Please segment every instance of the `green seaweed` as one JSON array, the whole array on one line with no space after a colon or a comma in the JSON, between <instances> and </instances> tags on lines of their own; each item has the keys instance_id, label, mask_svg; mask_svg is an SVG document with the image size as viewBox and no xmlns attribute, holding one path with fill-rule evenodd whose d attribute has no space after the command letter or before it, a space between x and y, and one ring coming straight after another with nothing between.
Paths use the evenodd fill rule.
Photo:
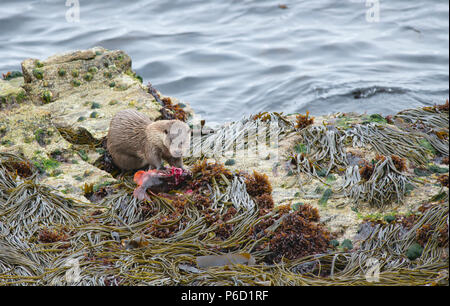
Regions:
<instances>
[{"instance_id":1,"label":"green seaweed","mask_svg":"<svg viewBox=\"0 0 450 306\"><path fill-rule=\"evenodd\" d=\"M93 74L88 72L88 73L85 74L83 78L85 79L83 80L90 81L93 79Z\"/></svg>"},{"instance_id":2,"label":"green seaweed","mask_svg":"<svg viewBox=\"0 0 450 306\"><path fill-rule=\"evenodd\" d=\"M326 181L328 183L330 183L336 181L336 177L333 175L331 174L327 176Z\"/></svg>"},{"instance_id":3,"label":"green seaweed","mask_svg":"<svg viewBox=\"0 0 450 306\"><path fill-rule=\"evenodd\" d=\"M410 260L414 260L418 258L422 255L423 249L423 247L419 244L415 242L407 249L406 255Z\"/></svg>"},{"instance_id":4,"label":"green seaweed","mask_svg":"<svg viewBox=\"0 0 450 306\"><path fill-rule=\"evenodd\" d=\"M101 108L101 104L100 104L96 102L92 102L91 105L91 109L96 109Z\"/></svg>"},{"instance_id":5,"label":"green seaweed","mask_svg":"<svg viewBox=\"0 0 450 306\"><path fill-rule=\"evenodd\" d=\"M428 167L428 168L431 172L436 173L442 174L443 173L447 173L449 172L448 168L439 167L439 166L433 164Z\"/></svg>"},{"instance_id":6,"label":"green seaweed","mask_svg":"<svg viewBox=\"0 0 450 306\"><path fill-rule=\"evenodd\" d=\"M319 201L319 204L323 206L325 206L326 205L328 200L332 195L333 193L331 189L329 188L327 189L326 189Z\"/></svg>"},{"instance_id":7,"label":"green seaweed","mask_svg":"<svg viewBox=\"0 0 450 306\"><path fill-rule=\"evenodd\" d=\"M390 223L396 219L394 215L387 215L383 218L386 222Z\"/></svg>"},{"instance_id":8,"label":"green seaweed","mask_svg":"<svg viewBox=\"0 0 450 306\"><path fill-rule=\"evenodd\" d=\"M4 80L10 80L18 77L22 77L23 76L22 72L18 71L10 71L12 72L8 72L5 76L4 74Z\"/></svg>"},{"instance_id":9,"label":"green seaweed","mask_svg":"<svg viewBox=\"0 0 450 306\"><path fill-rule=\"evenodd\" d=\"M299 144L295 145L294 150L296 153L307 153L307 149L306 145L302 143L297 143Z\"/></svg>"},{"instance_id":10,"label":"green seaweed","mask_svg":"<svg viewBox=\"0 0 450 306\"><path fill-rule=\"evenodd\" d=\"M341 248L348 251L353 249L353 244L351 240L350 239L346 239L344 240L343 240L341 244Z\"/></svg>"},{"instance_id":11,"label":"green seaweed","mask_svg":"<svg viewBox=\"0 0 450 306\"><path fill-rule=\"evenodd\" d=\"M225 161L225 165L230 166L234 165L236 162L234 159L227 159L229 160Z\"/></svg>"},{"instance_id":12,"label":"green seaweed","mask_svg":"<svg viewBox=\"0 0 450 306\"><path fill-rule=\"evenodd\" d=\"M297 203L292 204L292 210L295 211L299 210L302 205L303 205L305 204L301 202L297 202Z\"/></svg>"},{"instance_id":13,"label":"green seaweed","mask_svg":"<svg viewBox=\"0 0 450 306\"><path fill-rule=\"evenodd\" d=\"M50 103L53 97L53 95L51 91L50 91L47 90L42 93L42 99L44 103Z\"/></svg>"},{"instance_id":14,"label":"green seaweed","mask_svg":"<svg viewBox=\"0 0 450 306\"><path fill-rule=\"evenodd\" d=\"M334 247L338 247L339 245L340 244L338 240L334 239L330 241L330 245L332 245Z\"/></svg>"},{"instance_id":15,"label":"green seaweed","mask_svg":"<svg viewBox=\"0 0 450 306\"><path fill-rule=\"evenodd\" d=\"M39 80L42 80L43 78L43 73L44 73L42 69L36 68L32 70L32 72L35 78Z\"/></svg>"},{"instance_id":16,"label":"green seaweed","mask_svg":"<svg viewBox=\"0 0 450 306\"><path fill-rule=\"evenodd\" d=\"M89 66L88 72L92 74L92 75L97 73L98 72L98 68L94 66L90 67Z\"/></svg>"},{"instance_id":17,"label":"green seaweed","mask_svg":"<svg viewBox=\"0 0 450 306\"><path fill-rule=\"evenodd\" d=\"M80 156L83 161L87 161L88 160L88 156L85 150L80 150L78 151L77 152L79 156Z\"/></svg>"},{"instance_id":18,"label":"green seaweed","mask_svg":"<svg viewBox=\"0 0 450 306\"><path fill-rule=\"evenodd\" d=\"M74 79L73 81L72 79L72 84L74 87L78 87L82 84L81 83L78 79Z\"/></svg>"},{"instance_id":19,"label":"green seaweed","mask_svg":"<svg viewBox=\"0 0 450 306\"><path fill-rule=\"evenodd\" d=\"M49 173L50 170L53 170L59 167L61 163L52 158L38 158L36 157L33 162L34 166L38 169L39 173Z\"/></svg>"},{"instance_id":20,"label":"green seaweed","mask_svg":"<svg viewBox=\"0 0 450 306\"><path fill-rule=\"evenodd\" d=\"M374 123L378 123L385 124L387 123L387 121L384 117L379 114L373 114L368 118L368 122Z\"/></svg>"},{"instance_id":21,"label":"green seaweed","mask_svg":"<svg viewBox=\"0 0 450 306\"><path fill-rule=\"evenodd\" d=\"M430 153L434 155L436 154L436 150L434 148L428 140L424 138L423 138L419 140L418 141L419 145L424 148Z\"/></svg>"}]
</instances>

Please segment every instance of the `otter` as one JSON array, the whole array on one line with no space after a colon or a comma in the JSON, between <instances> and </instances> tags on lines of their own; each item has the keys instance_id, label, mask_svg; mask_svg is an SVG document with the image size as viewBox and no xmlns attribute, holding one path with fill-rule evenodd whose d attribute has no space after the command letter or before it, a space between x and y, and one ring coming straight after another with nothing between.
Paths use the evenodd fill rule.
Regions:
<instances>
[{"instance_id":1,"label":"otter","mask_svg":"<svg viewBox=\"0 0 450 306\"><path fill-rule=\"evenodd\" d=\"M163 158L172 166L183 168L183 152L189 147L190 141L190 135L189 126L185 123L179 120L161 120L153 122L145 115L135 110L127 109L118 112L111 121L107 137L107 150L111 154L114 164L122 170L134 170L149 166L149 169L164 169L162 162Z\"/></svg>"}]
</instances>

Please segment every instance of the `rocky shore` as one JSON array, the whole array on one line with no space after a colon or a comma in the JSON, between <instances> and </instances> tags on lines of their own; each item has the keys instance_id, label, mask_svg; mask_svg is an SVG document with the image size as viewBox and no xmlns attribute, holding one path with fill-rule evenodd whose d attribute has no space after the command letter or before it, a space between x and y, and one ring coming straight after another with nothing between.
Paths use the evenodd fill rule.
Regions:
<instances>
[{"instance_id":1,"label":"rocky shore","mask_svg":"<svg viewBox=\"0 0 450 306\"><path fill-rule=\"evenodd\" d=\"M0 86L0 284L68 284L66 263L70 257L83 265L76 284L202 284L206 283L221 284L276 285L327 284L370 283L366 276L368 266L356 262L370 258L382 263L380 284L448 284L448 103L405 111L385 117L375 114L338 113L333 115L312 117L306 114L261 113L223 126L201 136L202 153L185 159L195 176L185 189L159 195L146 203L132 198L133 172L119 177L106 152L104 142L112 116L121 109L135 108L155 121L169 116L185 119L193 127L197 123L194 111L186 104L142 84L142 79L132 69L131 58L123 52L96 47L91 49L55 55L45 60L27 59L22 62L22 71L4 74ZM195 258L201 255L221 254L230 252L250 254L256 259L255 268L239 265L225 273L222 267L210 267L209 273L195 266ZM267 143L245 134L245 146L240 148L223 135L237 135L271 123L275 124L277 145L260 146L256 155L248 154L250 143ZM287 263L284 270L272 265L273 261ZM133 266L122 264L127 256L132 258ZM417 282L408 281L408 274L416 274ZM56 208L57 219L45 211ZM410 255L417 249L418 257ZM218 153L217 144L223 145ZM193 152L199 149L193 144Z\"/></svg>"}]
</instances>

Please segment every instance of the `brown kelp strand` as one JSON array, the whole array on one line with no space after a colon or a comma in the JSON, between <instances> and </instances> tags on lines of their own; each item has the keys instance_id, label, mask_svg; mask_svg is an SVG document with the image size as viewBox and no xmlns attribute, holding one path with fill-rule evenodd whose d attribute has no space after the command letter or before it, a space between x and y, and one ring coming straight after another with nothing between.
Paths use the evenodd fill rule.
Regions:
<instances>
[{"instance_id":1,"label":"brown kelp strand","mask_svg":"<svg viewBox=\"0 0 450 306\"><path fill-rule=\"evenodd\" d=\"M271 139L279 141L288 133L294 130L293 124L281 114L275 113L263 113L256 115L250 116L234 122L225 124L221 127L214 130L214 133L197 137L193 136L192 152L192 156L196 157L207 156L222 156L225 152L238 150L246 148L254 149L258 146L266 146Z\"/></svg>"},{"instance_id":2,"label":"brown kelp strand","mask_svg":"<svg viewBox=\"0 0 450 306\"><path fill-rule=\"evenodd\" d=\"M348 163L346 154L344 150L344 142L346 138L344 134L338 130L332 127L316 126L311 126L305 128L300 131L300 141L296 146L291 156L291 161L296 167L297 172L302 172L319 177L319 171L321 176L327 176L333 169L346 167Z\"/></svg>"},{"instance_id":3,"label":"brown kelp strand","mask_svg":"<svg viewBox=\"0 0 450 306\"><path fill-rule=\"evenodd\" d=\"M346 172L345 180L343 187L347 196L357 203L367 202L371 205L381 207L387 204L394 203L402 203L405 197L407 184L411 184L410 179L398 169L394 163L392 155L380 159L374 164L369 173L364 169L368 167L364 165L360 170L357 166L349 167Z\"/></svg>"},{"instance_id":4,"label":"brown kelp strand","mask_svg":"<svg viewBox=\"0 0 450 306\"><path fill-rule=\"evenodd\" d=\"M12 234L21 237L31 237L38 229L40 225L65 224L76 224L80 222L81 218L77 210L82 206L70 199L65 198L58 194L53 190L34 181L26 180L28 181L18 182L16 186L7 190L8 199L1 204L0 219L2 227L7 227ZM10 176L0 169L2 173L1 178ZM0 183L4 187L10 179Z\"/></svg>"},{"instance_id":5,"label":"brown kelp strand","mask_svg":"<svg viewBox=\"0 0 450 306\"><path fill-rule=\"evenodd\" d=\"M193 177L185 189L165 194L150 195L150 201L138 201L132 197L133 186L125 182L114 186L115 190L95 204L84 203L55 195L52 190L40 185L37 176L34 182L11 178L11 172L0 171L0 223L0 285L97 285L104 286L129 285L365 285L370 283L365 276L368 268L364 262L372 257L382 262L379 278L381 284L445 284L449 278L439 273L448 267L448 262L442 260L443 251L441 247L445 237L425 232L429 228L444 234L448 216L448 204L434 202L407 223L368 225L365 236L353 250L339 251L329 245L333 235L320 222L318 211L309 205L273 207L272 187L267 177L259 173L233 173L221 164L199 160L193 168ZM255 260L250 264L229 264L225 266L198 266L196 259L201 256L230 256L249 253ZM406 253L418 237L423 249L420 258L409 260ZM25 218L17 217L20 210ZM33 223L38 215L41 221ZM391 160L387 157L380 163ZM49 208L54 214L47 214Z\"/></svg>"},{"instance_id":6,"label":"brown kelp strand","mask_svg":"<svg viewBox=\"0 0 450 306\"><path fill-rule=\"evenodd\" d=\"M382 125L372 123L365 125L356 125L344 133L352 140L353 147L363 147L370 146L376 153L384 155L396 155L400 157L408 159L418 165L424 165L427 161L427 153L425 149L419 145L419 137L416 135L398 130Z\"/></svg>"},{"instance_id":7,"label":"brown kelp strand","mask_svg":"<svg viewBox=\"0 0 450 306\"><path fill-rule=\"evenodd\" d=\"M333 279L339 281L345 280L351 275L355 276L360 275L360 282L364 282L363 278L367 276L371 267L376 267L380 273L379 282L383 283L399 284L411 282L408 276L407 272L418 277L412 281L416 285L422 285L426 283L437 283L441 281L448 282L448 277L439 277L440 271L448 267L448 262L443 256L446 252L444 247L440 247L438 235L430 235L424 247L415 257L411 257L410 251L416 240L416 231L426 224L432 226L438 231L443 229L447 226L448 218L448 203L443 203L432 207L418 217L410 229L399 223L395 222L370 225L363 223L364 231L358 244L357 250L353 252L333 255ZM426 280L427 275L431 278Z\"/></svg>"},{"instance_id":8,"label":"brown kelp strand","mask_svg":"<svg viewBox=\"0 0 450 306\"><path fill-rule=\"evenodd\" d=\"M400 112L394 116L394 123L400 128L406 131L415 133L426 139L437 152L444 155L449 155L449 126L448 121L449 119L448 106L447 109L437 106L433 107L428 107L405 110Z\"/></svg>"}]
</instances>

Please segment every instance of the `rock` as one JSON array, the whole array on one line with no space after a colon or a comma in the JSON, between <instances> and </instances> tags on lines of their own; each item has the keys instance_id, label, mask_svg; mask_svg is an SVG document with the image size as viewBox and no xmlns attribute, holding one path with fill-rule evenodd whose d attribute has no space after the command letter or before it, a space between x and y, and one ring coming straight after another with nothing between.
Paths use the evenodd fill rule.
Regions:
<instances>
[{"instance_id":1,"label":"rock","mask_svg":"<svg viewBox=\"0 0 450 306\"><path fill-rule=\"evenodd\" d=\"M87 130L96 138L104 137L107 133L111 118L121 109L133 107L148 115L151 120L157 119L160 115L159 111L161 107L151 95L147 93L147 89L131 69L131 58L121 50L109 51L103 48L97 47L91 49L52 56L41 62L35 59L28 59L22 62L22 66L25 83L24 87L33 103L41 106L52 113L52 121L59 128L71 129L74 134L81 128ZM93 105L97 106L94 111Z\"/></svg>"},{"instance_id":2,"label":"rock","mask_svg":"<svg viewBox=\"0 0 450 306\"><path fill-rule=\"evenodd\" d=\"M0 110L7 108L9 106L22 103L26 98L26 92L21 86L23 83L23 78L19 77L20 78L15 78L7 81L0 79Z\"/></svg>"},{"instance_id":3,"label":"rock","mask_svg":"<svg viewBox=\"0 0 450 306\"><path fill-rule=\"evenodd\" d=\"M100 156L102 138L107 134L111 118L120 110L134 107L154 120L161 116L160 110L161 106L141 83L141 79L131 70L131 58L121 50L112 51L98 47L92 49L53 55L45 60L27 59L22 62L23 77L19 77L6 81L0 79L0 152L20 153L30 160L40 169L42 176L41 182L54 187L61 192L84 201L84 184L96 184L115 180L111 175L93 165Z\"/></svg>"}]
</instances>

